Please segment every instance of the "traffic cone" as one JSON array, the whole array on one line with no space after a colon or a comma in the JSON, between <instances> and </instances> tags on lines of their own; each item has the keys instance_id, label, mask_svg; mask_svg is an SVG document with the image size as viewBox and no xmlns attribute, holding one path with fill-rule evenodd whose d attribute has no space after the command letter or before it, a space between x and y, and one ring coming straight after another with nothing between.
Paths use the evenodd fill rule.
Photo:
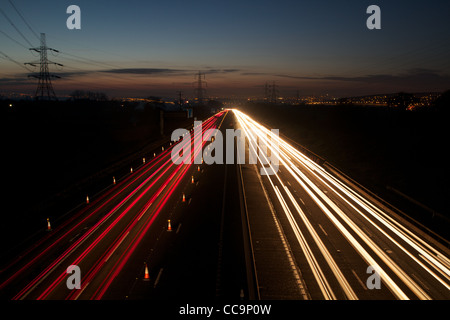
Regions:
<instances>
[{"instance_id":1,"label":"traffic cone","mask_svg":"<svg viewBox=\"0 0 450 320\"><path fill-rule=\"evenodd\" d=\"M154 157L156 157L156 153L154 153Z\"/></svg>"},{"instance_id":2,"label":"traffic cone","mask_svg":"<svg viewBox=\"0 0 450 320\"><path fill-rule=\"evenodd\" d=\"M116 184L116 180L114 176L113 178L113 184L115 185Z\"/></svg>"},{"instance_id":3,"label":"traffic cone","mask_svg":"<svg viewBox=\"0 0 450 320\"><path fill-rule=\"evenodd\" d=\"M172 221L168 220L168 226L167 231L172 231L171 222Z\"/></svg>"},{"instance_id":4,"label":"traffic cone","mask_svg":"<svg viewBox=\"0 0 450 320\"><path fill-rule=\"evenodd\" d=\"M146 157L143 157L143 163L144 165L146 161L145 158Z\"/></svg>"},{"instance_id":5,"label":"traffic cone","mask_svg":"<svg viewBox=\"0 0 450 320\"><path fill-rule=\"evenodd\" d=\"M86 200L86 204L89 204L89 197L87 195Z\"/></svg>"},{"instance_id":6,"label":"traffic cone","mask_svg":"<svg viewBox=\"0 0 450 320\"><path fill-rule=\"evenodd\" d=\"M149 281L150 279L148 268L147 264L145 263L144 262L145 266L145 270L144 279L142 280L146 281Z\"/></svg>"},{"instance_id":7,"label":"traffic cone","mask_svg":"<svg viewBox=\"0 0 450 320\"><path fill-rule=\"evenodd\" d=\"M133 168L131 166L130 173L133 173Z\"/></svg>"},{"instance_id":8,"label":"traffic cone","mask_svg":"<svg viewBox=\"0 0 450 320\"><path fill-rule=\"evenodd\" d=\"M194 177L192 175L191 183L194 184Z\"/></svg>"},{"instance_id":9,"label":"traffic cone","mask_svg":"<svg viewBox=\"0 0 450 320\"><path fill-rule=\"evenodd\" d=\"M162 145L162 151L164 151L164 147Z\"/></svg>"},{"instance_id":10,"label":"traffic cone","mask_svg":"<svg viewBox=\"0 0 450 320\"><path fill-rule=\"evenodd\" d=\"M51 231L52 229L51 230L51 225L48 217L47 219L47 223L48 227L47 225L47 231Z\"/></svg>"},{"instance_id":11,"label":"traffic cone","mask_svg":"<svg viewBox=\"0 0 450 320\"><path fill-rule=\"evenodd\" d=\"M200 166L198 166L198 172L200 172Z\"/></svg>"},{"instance_id":12,"label":"traffic cone","mask_svg":"<svg viewBox=\"0 0 450 320\"><path fill-rule=\"evenodd\" d=\"M187 201L185 199L185 195L183 192L182 201L183 202Z\"/></svg>"}]
</instances>

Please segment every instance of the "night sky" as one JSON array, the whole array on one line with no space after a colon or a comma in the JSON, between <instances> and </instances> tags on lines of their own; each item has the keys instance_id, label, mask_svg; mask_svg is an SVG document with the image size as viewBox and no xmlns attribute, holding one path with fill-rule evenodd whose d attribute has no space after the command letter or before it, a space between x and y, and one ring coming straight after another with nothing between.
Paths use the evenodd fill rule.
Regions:
<instances>
[{"instance_id":1,"label":"night sky","mask_svg":"<svg viewBox=\"0 0 450 320\"><path fill-rule=\"evenodd\" d=\"M151 95L174 97L180 89L187 96L194 94L195 72L206 72L207 96L262 96L264 83L275 81L282 96L295 96L298 89L300 95L327 94L337 97L406 91L411 92L440 91L450 89L450 1L376 1L351 0L347 1L258 0L185 1L136 1L94 0L56 1L2 0L0 7L0 93L11 92L34 93L37 80L26 77L30 72L7 58L5 54L20 64L39 60L37 54L30 51L28 41L36 47L40 43L35 34L46 33L48 46L62 51L57 55L49 54L49 60L63 64L62 68L50 64L50 71L63 77L53 82L57 96L67 94L76 89L102 91L111 96L145 97ZM66 28L67 7L74 4L81 8L81 30L70 30ZM373 4L380 6L382 30L367 30L367 7ZM14 9L12 2L32 28L32 32ZM9 22L5 15L14 23L24 37Z\"/></svg>"}]
</instances>

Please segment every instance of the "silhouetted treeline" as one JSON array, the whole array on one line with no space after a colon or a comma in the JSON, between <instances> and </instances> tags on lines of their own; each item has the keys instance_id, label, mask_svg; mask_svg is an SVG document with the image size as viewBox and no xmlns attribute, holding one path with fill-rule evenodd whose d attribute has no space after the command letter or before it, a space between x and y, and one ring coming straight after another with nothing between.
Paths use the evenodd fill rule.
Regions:
<instances>
[{"instance_id":1,"label":"silhouetted treeline","mask_svg":"<svg viewBox=\"0 0 450 320\"><path fill-rule=\"evenodd\" d=\"M433 111L437 111L441 113L443 113L450 114L450 90L446 90L441 96L436 99L432 108Z\"/></svg>"},{"instance_id":2,"label":"silhouetted treeline","mask_svg":"<svg viewBox=\"0 0 450 320\"><path fill-rule=\"evenodd\" d=\"M70 95L73 100L83 100L102 101L107 101L108 99L107 95L105 93L99 92L88 91L80 90L74 90Z\"/></svg>"},{"instance_id":3,"label":"silhouetted treeline","mask_svg":"<svg viewBox=\"0 0 450 320\"><path fill-rule=\"evenodd\" d=\"M388 99L388 105L389 107L393 107L405 110L411 105L413 105L418 102L418 100L413 94L404 92L401 92L397 94Z\"/></svg>"}]
</instances>

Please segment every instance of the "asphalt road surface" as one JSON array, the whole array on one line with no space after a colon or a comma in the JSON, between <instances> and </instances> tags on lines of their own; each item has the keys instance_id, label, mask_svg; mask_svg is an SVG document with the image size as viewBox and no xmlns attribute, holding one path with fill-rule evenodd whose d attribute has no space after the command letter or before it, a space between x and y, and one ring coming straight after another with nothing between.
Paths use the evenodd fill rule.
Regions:
<instances>
[{"instance_id":1,"label":"asphalt road surface","mask_svg":"<svg viewBox=\"0 0 450 320\"><path fill-rule=\"evenodd\" d=\"M226 110L206 120L177 141L161 147L160 151L122 179L92 198L57 223L50 222L50 230L39 233L26 250L2 263L0 289L2 299L25 300L144 300L217 301L230 299L243 300L332 300L450 299L450 269L449 250L397 216L394 212L356 186L319 166L277 135L237 110ZM208 164L201 160L209 151L211 156L215 146L228 146L232 140L233 149L223 149L223 159L233 159L232 164ZM174 149L189 146L190 150L176 153L181 157L188 154L201 162L175 165L170 156ZM227 135L226 129L239 129L247 138L243 145L244 154L238 152L239 140ZM81 274L80 288L70 288L73 274L66 271L71 264L78 266ZM224 140L218 139L220 135L207 129L219 129ZM202 150L195 142L203 135Z\"/></svg>"}]
</instances>

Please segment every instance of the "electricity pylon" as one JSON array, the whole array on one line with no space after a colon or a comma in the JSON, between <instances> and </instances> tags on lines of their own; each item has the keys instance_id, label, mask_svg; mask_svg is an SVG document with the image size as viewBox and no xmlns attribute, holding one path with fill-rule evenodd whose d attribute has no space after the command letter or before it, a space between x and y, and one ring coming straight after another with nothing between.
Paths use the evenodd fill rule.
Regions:
<instances>
[{"instance_id":1,"label":"electricity pylon","mask_svg":"<svg viewBox=\"0 0 450 320\"><path fill-rule=\"evenodd\" d=\"M51 81L51 77L60 78L60 77L55 75L51 75L49 72L48 64L54 64L60 66L64 65L47 60L47 51L60 52L57 50L46 46L46 40L45 33L40 33L40 47L34 48L29 49L35 51L40 54L40 58L39 62L24 63L33 66L40 65L40 70L39 75L29 75L29 77L33 77L38 79L38 84L35 96L36 100L57 100Z\"/></svg>"},{"instance_id":2,"label":"electricity pylon","mask_svg":"<svg viewBox=\"0 0 450 320\"><path fill-rule=\"evenodd\" d=\"M276 82L274 80L273 83L271 87L272 91L271 92L271 101L272 103L276 103L277 102L278 94L278 88L277 90L278 86L274 83Z\"/></svg>"},{"instance_id":3,"label":"electricity pylon","mask_svg":"<svg viewBox=\"0 0 450 320\"><path fill-rule=\"evenodd\" d=\"M195 90L195 94L197 101L197 103L201 104L203 101L206 90L203 86L204 83L206 86L206 81L204 81L205 77L205 74L203 74L199 71L197 75L196 76L197 80L195 83L197 84L197 88Z\"/></svg>"}]
</instances>

